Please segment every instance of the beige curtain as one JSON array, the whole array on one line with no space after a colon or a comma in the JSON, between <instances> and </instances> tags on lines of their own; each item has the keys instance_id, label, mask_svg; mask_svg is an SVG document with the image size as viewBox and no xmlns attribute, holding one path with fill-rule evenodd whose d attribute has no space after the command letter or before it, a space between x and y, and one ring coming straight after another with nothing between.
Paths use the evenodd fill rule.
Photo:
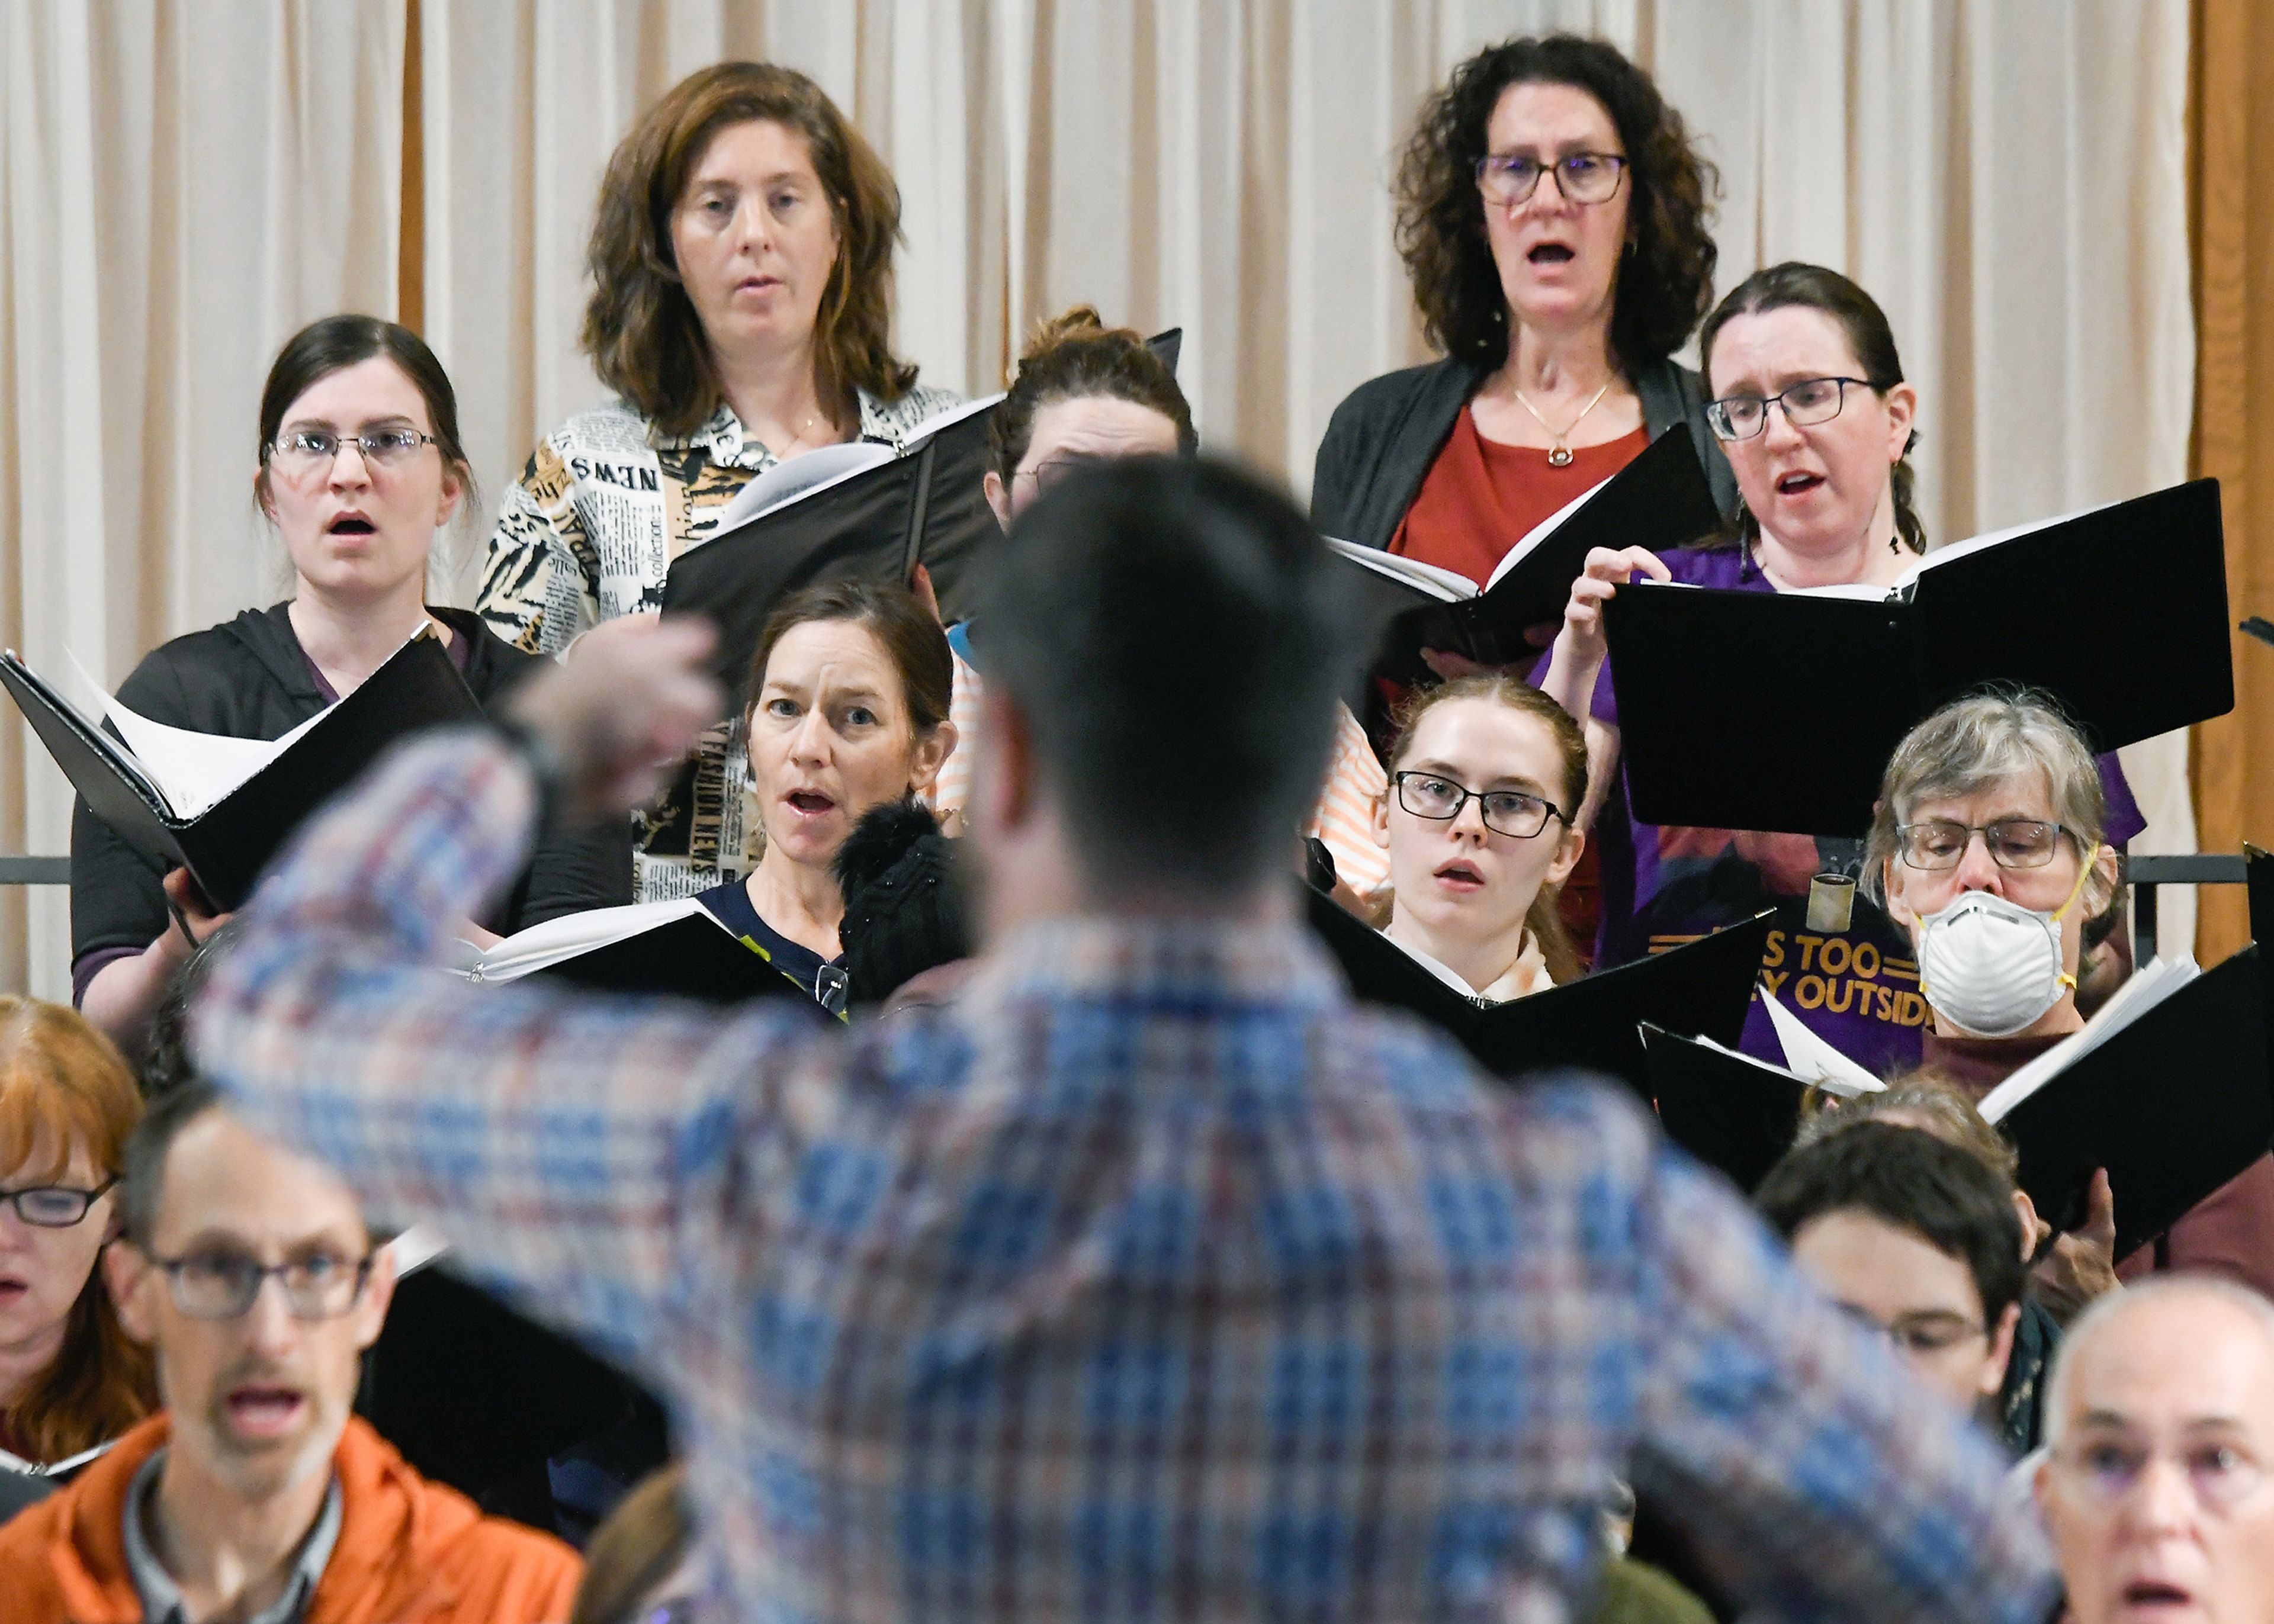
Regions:
<instances>
[{"instance_id":1,"label":"beige curtain","mask_svg":"<svg viewBox=\"0 0 2274 1624\"><path fill-rule=\"evenodd\" d=\"M282 555L259 525L251 500L259 392L268 360L290 332L312 317L343 309L395 312L404 0L12 0L0 7L0 641L50 674L67 671L66 650L114 687L153 644L278 596ZM0 851L58 853L68 849L68 791L11 705L0 721ZM0 986L67 996L67 898L62 888L0 888Z\"/></svg>"},{"instance_id":2,"label":"beige curtain","mask_svg":"<svg viewBox=\"0 0 2274 1624\"><path fill-rule=\"evenodd\" d=\"M1722 169L1721 285L1776 258L1816 257L1851 272L1886 304L1923 399L1921 478L1931 529L1944 538L2137 492L2185 476L2193 363L2184 184L2188 19L2181 0L417 0L422 243L410 244L425 330L453 372L478 479L491 492L517 475L536 434L599 393L576 348L583 238L605 156L635 113L687 70L727 55L766 55L810 71L874 139L901 181L907 243L900 262L900 343L935 383L988 391L1032 321L1077 299L1137 326L1186 327L1184 375L1205 437L1307 486L1313 451L1337 401L1366 376L1423 357L1392 237L1388 186L1400 136L1426 90L1478 43L1547 26L1600 32L1651 67ZM0 631L44 665L64 645L99 649L114 681L144 646L267 596L245 486L260 369L291 325L334 306L393 309L404 0L17 1L6 9L0 137ZM0 849L62 851L65 800L13 720L0 734ZM0 893L0 976L55 989L64 951L59 894ZM2183 741L2127 752L2158 851L2192 845ZM2165 911L2166 940L2186 940L2185 903Z\"/></svg>"}]
</instances>

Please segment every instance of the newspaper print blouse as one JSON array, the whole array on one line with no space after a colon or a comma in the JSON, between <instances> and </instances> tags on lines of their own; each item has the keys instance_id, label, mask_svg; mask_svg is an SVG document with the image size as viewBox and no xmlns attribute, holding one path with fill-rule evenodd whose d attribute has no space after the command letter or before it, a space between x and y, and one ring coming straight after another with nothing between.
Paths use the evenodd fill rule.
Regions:
<instances>
[{"instance_id":1,"label":"newspaper print blouse","mask_svg":"<svg viewBox=\"0 0 2274 1624\"><path fill-rule=\"evenodd\" d=\"M485 560L475 609L499 636L531 653L558 653L581 631L622 614L659 609L668 565L681 553L711 538L726 508L748 482L779 461L724 403L691 435L664 434L628 402L619 400L573 416L538 442L519 481L507 488ZM764 844L750 791L740 717L713 728L659 801L635 818L635 883L641 902L689 896L748 873ZM859 395L859 440L900 448L925 419L961 400L949 390L919 387L889 404L864 392Z\"/></svg>"}]
</instances>

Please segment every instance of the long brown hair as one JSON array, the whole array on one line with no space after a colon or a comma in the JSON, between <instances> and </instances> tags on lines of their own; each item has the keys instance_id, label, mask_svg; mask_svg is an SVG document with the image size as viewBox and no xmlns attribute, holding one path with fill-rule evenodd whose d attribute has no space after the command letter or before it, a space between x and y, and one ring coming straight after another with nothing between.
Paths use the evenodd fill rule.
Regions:
<instances>
[{"instance_id":1,"label":"long brown hair","mask_svg":"<svg viewBox=\"0 0 2274 1624\"><path fill-rule=\"evenodd\" d=\"M1589 767L1585 739L1578 724L1558 703L1506 672L1484 672L1464 676L1418 693L1399 713L1396 735L1386 759L1392 781L1384 794L1395 794L1394 776L1412 745L1421 719L1440 704L1465 699L1487 699L1539 720L1554 738L1564 778L1558 808L1567 820L1575 819L1588 790ZM1586 969L1557 910L1561 887L1543 883L1527 913L1525 925L1540 944L1550 978L1559 986L1584 975Z\"/></svg>"},{"instance_id":2,"label":"long brown hair","mask_svg":"<svg viewBox=\"0 0 2274 1624\"><path fill-rule=\"evenodd\" d=\"M823 407L842 425L855 410L856 390L894 402L915 384L918 370L892 354L892 252L900 236L900 194L888 168L820 87L802 73L772 64L727 61L697 71L665 94L618 144L604 176L586 255L593 283L580 339L602 382L623 395L666 433L685 433L702 425L724 397L707 339L674 267L671 218L713 136L730 125L756 121L775 122L803 136L839 232L840 248L820 301L815 336L815 384Z\"/></svg>"},{"instance_id":3,"label":"long brown hair","mask_svg":"<svg viewBox=\"0 0 2274 1624\"><path fill-rule=\"evenodd\" d=\"M0 1168L38 1183L63 1177L73 1146L84 1146L102 1177L121 1172L124 1143L141 1113L142 1102L131 1070L110 1041L71 1008L0 994ZM127 1337L115 1313L97 1263L72 1308L58 1356L0 1416L0 1422L35 1461L57 1461L117 1438L151 1411L157 1399L148 1353ZM52 1150L56 1161L43 1169L26 1165L43 1146Z\"/></svg>"},{"instance_id":4,"label":"long brown hair","mask_svg":"<svg viewBox=\"0 0 2274 1624\"><path fill-rule=\"evenodd\" d=\"M1451 357L1489 369L1505 362L1510 338L1506 300L1488 241L1476 168L1487 154L1487 126L1503 92L1518 83L1562 84L1589 94L1611 117L1629 162L1630 248L1616 272L1608 341L1615 362L1629 376L1678 350L1711 303L1717 249L1709 228L1718 172L1698 151L1678 111L1665 102L1648 74L1605 41L1562 34L1517 38L1480 50L1460 64L1419 110L1397 176L1397 239L1430 342Z\"/></svg>"},{"instance_id":5,"label":"long brown hair","mask_svg":"<svg viewBox=\"0 0 2274 1624\"><path fill-rule=\"evenodd\" d=\"M1107 328L1094 307L1080 304L1035 327L1007 392L989 417L990 461L1001 480L1010 482L1030 444L1035 417L1041 408L1056 401L1102 397L1121 400L1156 410L1174 425L1180 451L1190 453L1198 446L1188 402L1170 367L1139 333L1127 327Z\"/></svg>"}]
</instances>

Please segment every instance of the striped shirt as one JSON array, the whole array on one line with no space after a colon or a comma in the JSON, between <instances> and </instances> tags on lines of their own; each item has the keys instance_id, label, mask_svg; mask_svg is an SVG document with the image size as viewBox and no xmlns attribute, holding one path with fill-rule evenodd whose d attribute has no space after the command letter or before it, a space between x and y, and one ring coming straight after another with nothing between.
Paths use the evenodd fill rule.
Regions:
<instances>
[{"instance_id":1,"label":"striped shirt","mask_svg":"<svg viewBox=\"0 0 2274 1624\"><path fill-rule=\"evenodd\" d=\"M672 1400L721 1617L767 1620L1556 1620L1585 1615L1607 1485L1623 1475L1679 1508L1766 1618L2036 1624L2051 1598L2042 1535L2002 1494L1997 1449L1801 1278L1732 1190L1667 1146L1631 1100L1583 1081L1491 1084L1438 1034L1354 1006L1321 951L1297 927L1074 919L1032 927L1000 945L952 1004L836 1033L760 1003L738 1012L456 981L435 968L464 901L503 885L518 865L536 796L526 769L493 741L463 733L417 741L312 826L245 909L196 1017L197 1058L253 1123L331 1162L388 1222L435 1222L502 1289L637 1363Z\"/></svg>"},{"instance_id":2,"label":"striped shirt","mask_svg":"<svg viewBox=\"0 0 2274 1624\"><path fill-rule=\"evenodd\" d=\"M663 434L629 402L620 400L573 416L538 442L520 480L507 489L488 547L475 608L497 635L530 652L558 653L579 633L603 620L660 607L666 573L674 558L711 538L725 509L748 482L779 461L724 403L690 435ZM690 896L749 872L763 850L763 832L747 793L747 756L738 720L729 720L705 735L689 763L659 805L636 819L635 892L641 902ZM862 393L858 439L900 448L923 420L959 401L951 391L918 387L890 404Z\"/></svg>"}]
</instances>

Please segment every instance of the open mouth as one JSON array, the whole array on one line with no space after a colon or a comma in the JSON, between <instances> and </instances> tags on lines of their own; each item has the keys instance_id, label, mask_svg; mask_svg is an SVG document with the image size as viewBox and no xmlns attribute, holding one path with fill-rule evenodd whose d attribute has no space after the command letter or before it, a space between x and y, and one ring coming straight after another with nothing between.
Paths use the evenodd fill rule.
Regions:
<instances>
[{"instance_id":1,"label":"open mouth","mask_svg":"<svg viewBox=\"0 0 2274 1624\"><path fill-rule=\"evenodd\" d=\"M1811 491L1826 483L1822 476L1803 471L1796 471L1781 476L1776 482L1775 488L1780 496L1796 496Z\"/></svg>"},{"instance_id":2,"label":"open mouth","mask_svg":"<svg viewBox=\"0 0 2274 1624\"><path fill-rule=\"evenodd\" d=\"M1441 866L1433 876L1443 886L1457 892L1467 892L1480 890L1484 884L1483 876L1475 866L1465 861L1455 861Z\"/></svg>"},{"instance_id":3,"label":"open mouth","mask_svg":"<svg viewBox=\"0 0 2274 1624\"><path fill-rule=\"evenodd\" d=\"M365 517L358 514L343 514L333 520L327 528L329 534L349 536L368 536L375 533L376 526Z\"/></svg>"},{"instance_id":4,"label":"open mouth","mask_svg":"<svg viewBox=\"0 0 2274 1624\"><path fill-rule=\"evenodd\" d=\"M5 1309L27 1297L30 1289L27 1282L11 1277L0 1277L0 1309Z\"/></svg>"},{"instance_id":5,"label":"open mouth","mask_svg":"<svg viewBox=\"0 0 2274 1624\"><path fill-rule=\"evenodd\" d=\"M267 1385L250 1384L230 1390L224 1403L232 1427L242 1435L255 1438L273 1438L289 1431L303 1417L308 1402L305 1395L290 1388Z\"/></svg>"},{"instance_id":6,"label":"open mouth","mask_svg":"<svg viewBox=\"0 0 2274 1624\"><path fill-rule=\"evenodd\" d=\"M2122 1593L2123 1605L2127 1611L2141 1610L2152 1613L2169 1609L2185 1608L2193 1606L2193 1597L2184 1587L2164 1582L2143 1580L2127 1583Z\"/></svg>"},{"instance_id":7,"label":"open mouth","mask_svg":"<svg viewBox=\"0 0 2274 1624\"><path fill-rule=\"evenodd\" d=\"M1569 263L1576 258L1574 251L1566 244L1555 243L1542 243L1532 247L1526 255L1527 260L1536 266L1561 265Z\"/></svg>"},{"instance_id":8,"label":"open mouth","mask_svg":"<svg viewBox=\"0 0 2274 1624\"><path fill-rule=\"evenodd\" d=\"M794 810L809 816L823 816L835 808L834 800L821 792L806 790L794 790L784 797L786 803Z\"/></svg>"}]
</instances>

